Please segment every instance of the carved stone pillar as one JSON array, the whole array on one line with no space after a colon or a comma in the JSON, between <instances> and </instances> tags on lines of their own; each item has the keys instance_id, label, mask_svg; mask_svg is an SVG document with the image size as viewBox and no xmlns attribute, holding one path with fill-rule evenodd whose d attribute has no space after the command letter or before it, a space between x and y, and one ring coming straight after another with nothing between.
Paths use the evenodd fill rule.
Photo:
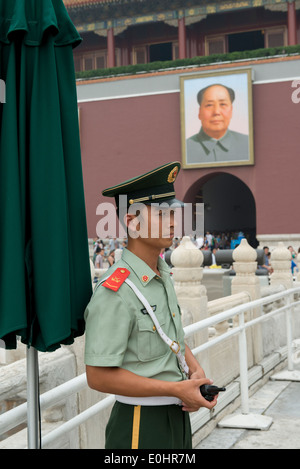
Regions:
<instances>
[{"instance_id":1,"label":"carved stone pillar","mask_svg":"<svg viewBox=\"0 0 300 469\"><path fill-rule=\"evenodd\" d=\"M282 284L288 289L293 287L293 278L291 268L291 252L286 248L282 242L279 242L277 247L271 252L271 264L274 271L270 277L270 281L271 285L275 285Z\"/></svg>"},{"instance_id":2,"label":"carved stone pillar","mask_svg":"<svg viewBox=\"0 0 300 469\"><path fill-rule=\"evenodd\" d=\"M256 250L251 247L248 243L246 239L242 239L240 244L233 252L233 258L235 262L233 263L233 267L236 273L236 277L233 277L231 290L232 294L238 293L246 291L250 294L252 301L261 297L259 280L255 273L257 268L257 264L256 260L257 256Z\"/></svg>"},{"instance_id":3,"label":"carved stone pillar","mask_svg":"<svg viewBox=\"0 0 300 469\"><path fill-rule=\"evenodd\" d=\"M203 269L201 266L203 262L203 254L191 241L189 237L185 236L182 240L180 245L173 252L171 256L171 262L174 266L172 270L173 272L174 285L180 307L182 314L182 322L184 326L197 322L208 317L207 310L207 301L206 288L201 283L203 276ZM208 340L208 330L204 330L185 340L191 349ZM200 360L203 367L203 353Z\"/></svg>"},{"instance_id":4,"label":"carved stone pillar","mask_svg":"<svg viewBox=\"0 0 300 469\"><path fill-rule=\"evenodd\" d=\"M236 277L233 277L231 290L233 294L244 292L248 292L252 301L261 298L259 279L256 275L257 264L256 260L257 256L256 250L249 245L246 239L242 239L241 243L233 252L233 258L234 260L233 267L236 273ZM251 366L251 356L256 364L258 362L263 358L263 348L261 328L261 324L258 324L247 331L248 358L248 362ZM258 317L262 314L261 308L257 308L248 311L245 315L245 321Z\"/></svg>"}]
</instances>

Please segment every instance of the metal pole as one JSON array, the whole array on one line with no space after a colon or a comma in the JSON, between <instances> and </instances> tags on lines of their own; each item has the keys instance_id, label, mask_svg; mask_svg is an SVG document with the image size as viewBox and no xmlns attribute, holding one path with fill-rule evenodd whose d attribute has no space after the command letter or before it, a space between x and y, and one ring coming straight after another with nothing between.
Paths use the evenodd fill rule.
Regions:
<instances>
[{"instance_id":1,"label":"metal pole","mask_svg":"<svg viewBox=\"0 0 300 469\"><path fill-rule=\"evenodd\" d=\"M292 307L293 300L292 295L289 295L287 300L290 307L286 310L286 324L287 340L288 360L288 371L293 371L294 369L293 361L292 356L292 341L293 337L292 330L292 322L293 314L292 316L293 309L293 305Z\"/></svg>"},{"instance_id":2,"label":"metal pole","mask_svg":"<svg viewBox=\"0 0 300 469\"><path fill-rule=\"evenodd\" d=\"M244 325L244 317L245 313L244 312L239 315L239 325L241 329L239 333L239 352L240 374L241 401L242 414L249 414L248 389L248 371L247 352L247 348L246 331Z\"/></svg>"},{"instance_id":3,"label":"metal pole","mask_svg":"<svg viewBox=\"0 0 300 469\"><path fill-rule=\"evenodd\" d=\"M30 346L27 350L27 429L28 449L39 449L39 383L38 360L38 354L37 350Z\"/></svg>"}]
</instances>

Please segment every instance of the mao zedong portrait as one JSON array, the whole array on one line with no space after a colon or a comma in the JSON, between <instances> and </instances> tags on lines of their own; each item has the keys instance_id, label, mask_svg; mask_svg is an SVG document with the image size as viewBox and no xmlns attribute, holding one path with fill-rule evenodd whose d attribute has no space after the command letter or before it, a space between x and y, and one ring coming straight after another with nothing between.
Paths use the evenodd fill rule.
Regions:
<instances>
[{"instance_id":1,"label":"mao zedong portrait","mask_svg":"<svg viewBox=\"0 0 300 469\"><path fill-rule=\"evenodd\" d=\"M229 127L233 111L233 104L235 97L235 93L233 89L219 84L212 84L200 90L197 95L197 99L199 104L199 112L198 117L202 124L199 132L186 140L186 160L187 164L223 162L244 161L249 159L248 135L230 130Z\"/></svg>"}]
</instances>

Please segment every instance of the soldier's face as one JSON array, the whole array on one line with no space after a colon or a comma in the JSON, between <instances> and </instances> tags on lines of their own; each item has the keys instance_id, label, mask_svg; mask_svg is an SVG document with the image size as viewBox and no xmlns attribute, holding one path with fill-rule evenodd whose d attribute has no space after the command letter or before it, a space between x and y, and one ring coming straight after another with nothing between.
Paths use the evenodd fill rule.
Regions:
<instances>
[{"instance_id":1,"label":"soldier's face","mask_svg":"<svg viewBox=\"0 0 300 469\"><path fill-rule=\"evenodd\" d=\"M128 233L130 237L135 239L138 238L144 239L146 242L161 248L167 247L171 246L174 237L175 221L174 210L163 206L163 203L158 207L139 204L135 206L136 216L132 218L128 226Z\"/></svg>"},{"instance_id":2,"label":"soldier's face","mask_svg":"<svg viewBox=\"0 0 300 469\"><path fill-rule=\"evenodd\" d=\"M172 244L173 236L174 238L175 220L174 211L167 207L148 207L148 218L150 218L149 228L150 226L149 234L151 238L155 238L160 240L165 241L170 245Z\"/></svg>"},{"instance_id":3,"label":"soldier's face","mask_svg":"<svg viewBox=\"0 0 300 469\"><path fill-rule=\"evenodd\" d=\"M232 118L232 103L227 89L222 86L216 85L205 90L199 111L199 118L202 124L202 128L206 134L213 138L219 139L225 134Z\"/></svg>"}]
</instances>

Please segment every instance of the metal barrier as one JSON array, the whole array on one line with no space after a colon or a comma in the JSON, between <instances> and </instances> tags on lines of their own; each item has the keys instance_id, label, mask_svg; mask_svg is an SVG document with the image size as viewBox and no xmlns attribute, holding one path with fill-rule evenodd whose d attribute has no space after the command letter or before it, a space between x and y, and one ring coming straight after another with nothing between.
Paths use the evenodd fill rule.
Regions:
<instances>
[{"instance_id":1,"label":"metal barrier","mask_svg":"<svg viewBox=\"0 0 300 469\"><path fill-rule=\"evenodd\" d=\"M240 393L242 414L224 418L218 425L230 427L268 429L272 422L269 417L260 415L250 414L248 398L248 373L246 329L285 311L286 319L286 324L288 359L288 372L295 374L293 369L292 326L292 316L295 306L300 304L300 300L295 300L295 294L300 298L300 287L294 288L263 298L239 305L228 310L193 324L189 325L184 328L186 338L201 330L238 316L239 324L221 335L214 338L192 350L195 355L233 336L238 334L239 338ZM110 395L68 421L42 438L42 446L53 442L64 434L77 427L88 419L110 406L114 401L114 396ZM41 410L51 407L63 399L87 387L86 375L83 374L45 393L40 396L40 404ZM0 416L0 434L7 432L21 423L25 422L27 417L27 402ZM253 309L285 298L287 300L285 305L278 308L273 311L246 322L245 313Z\"/></svg>"},{"instance_id":2,"label":"metal barrier","mask_svg":"<svg viewBox=\"0 0 300 469\"><path fill-rule=\"evenodd\" d=\"M239 353L241 406L242 414L232 416L224 418L223 421L219 422L219 426L226 427L237 428L258 429L265 430L269 428L272 422L272 418L256 414L250 414L249 409L248 378L247 344L246 329L270 318L281 312L285 312L286 316L287 343L288 355L288 372L295 374L294 369L292 356L293 352L292 347L292 313L295 306L300 304L300 300L294 301L294 295L300 293L300 288L294 288L273 295L234 307L229 310L186 327L185 330L185 338L205 328L237 316L239 317L239 325L231 330L194 349L192 353L196 354L207 349L220 342L234 335L239 335ZM244 314L251 309L257 308L269 303L283 298L287 298L287 304L271 312L246 322Z\"/></svg>"}]
</instances>

